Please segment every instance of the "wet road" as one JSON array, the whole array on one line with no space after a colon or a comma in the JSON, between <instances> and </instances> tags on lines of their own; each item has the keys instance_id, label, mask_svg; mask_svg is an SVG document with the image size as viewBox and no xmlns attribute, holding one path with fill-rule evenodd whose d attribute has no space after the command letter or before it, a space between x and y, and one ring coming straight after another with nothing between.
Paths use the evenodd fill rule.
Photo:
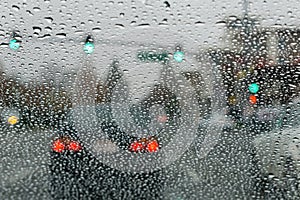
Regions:
<instances>
[{"instance_id":1,"label":"wet road","mask_svg":"<svg viewBox=\"0 0 300 200\"><path fill-rule=\"evenodd\" d=\"M200 158L197 154L196 146L202 144L197 140L182 157L166 169L163 170L168 178L164 186L164 199L197 199L198 196L202 199L249 199L255 192L255 181L253 177L253 173L257 173L258 169L254 166L253 157L253 143L258 137L258 131L249 130L249 127L236 128L223 130L214 147L207 155L206 157ZM39 130L12 129L8 130L1 130L0 144L1 148L0 155L1 159L0 166L0 199L51 199L49 192L49 178L50 146L53 135L53 131L49 130Z\"/></svg>"},{"instance_id":2,"label":"wet road","mask_svg":"<svg viewBox=\"0 0 300 200\"><path fill-rule=\"evenodd\" d=\"M49 168L48 170L49 156L49 143L51 135L51 131L34 130L36 131L11 129L9 130L0 130L1 135L0 142L1 149L0 154L1 159L0 168L0 199L50 199L48 192L48 176Z\"/></svg>"},{"instance_id":3,"label":"wet road","mask_svg":"<svg viewBox=\"0 0 300 200\"><path fill-rule=\"evenodd\" d=\"M205 158L199 159L196 151L192 148L174 165L172 167L167 173L174 176L172 182L167 187L169 191L166 195L169 199L200 199L222 199L249 199L253 193L253 178L252 180L254 166L252 160L253 147L252 144L254 133L245 129L235 129L231 130L223 131L221 136L212 150L208 154Z\"/></svg>"},{"instance_id":4,"label":"wet road","mask_svg":"<svg viewBox=\"0 0 300 200\"><path fill-rule=\"evenodd\" d=\"M222 135L214 149L204 158L199 159L195 150L195 146L191 146L190 150L182 156L182 158L164 171L168 174L169 178L166 184L165 199L173 199L175 196L182 199L192 199L197 196L201 196L206 199L211 199L224 197L241 198L249 196L252 190L251 173L251 144L252 136L244 130L235 130L231 132L223 131ZM0 195L1 199L51 199L48 191L49 181L49 148L52 135L50 130L45 131L37 130L33 131L25 130L10 130L8 131L1 131L1 155L2 161L0 165Z\"/></svg>"}]
</instances>

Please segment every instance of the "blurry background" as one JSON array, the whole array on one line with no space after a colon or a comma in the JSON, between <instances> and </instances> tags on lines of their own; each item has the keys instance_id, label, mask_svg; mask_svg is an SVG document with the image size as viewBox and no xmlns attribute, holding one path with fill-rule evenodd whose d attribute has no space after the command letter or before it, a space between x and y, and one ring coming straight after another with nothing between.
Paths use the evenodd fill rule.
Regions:
<instances>
[{"instance_id":1,"label":"blurry background","mask_svg":"<svg viewBox=\"0 0 300 200\"><path fill-rule=\"evenodd\" d=\"M48 189L49 155L52 140L57 127L51 126L56 115L64 116L60 119L64 121L71 105L71 91L76 75L87 59L92 60L97 82L104 83L113 60L126 57L128 51L146 46L171 50L177 45L181 45L185 54L199 62L191 64L191 71L201 71L210 92L214 89L215 77L211 73L217 73L224 87L224 103L230 122L218 120L230 129L222 129L221 139L214 140L215 148L204 158L197 156L197 145L204 141L198 141L186 152L184 156L165 171L170 178L165 187L165 199L231 199L256 197L271 198L272 194L283 193L287 196L278 197L294 199L298 197L297 175L292 175L293 182L286 183L284 178L277 183L256 183L255 175L263 176L271 173L280 178L285 177L283 163L290 159L293 164L285 164L289 166L296 165L299 157L298 148L297 110L299 106L299 37L300 10L297 0L283 1L268 0L252 1L232 1L228 0L216 1L166 1L162 0L126 1L117 0L103 1L69 1L65 0L23 1L4 1L0 2L0 64L1 75L0 108L2 121L0 141L1 146L0 181L0 199L49 199ZM82 49L88 35L93 37L96 51L87 58ZM19 126L7 126L8 116L19 116L18 106L31 117L19 118ZM258 92L249 92L248 85L256 82L260 88ZM21 47L14 51L8 46L14 38ZM149 27L159 31L157 35L153 31L146 35ZM293 138L293 144L289 143L283 135ZM131 82L136 78L129 73L127 77ZM189 63L185 63L185 72L189 71ZM203 75L206 68L211 74ZM285 132L279 132L287 128L292 128ZM165 38L157 37L165 33ZM278 140L277 132L282 133ZM248 99L251 94L256 98ZM146 80L155 80L155 76ZM143 38L151 38L144 42ZM23 122L30 125L22 126ZM281 155L286 155L282 161ZM271 157L272 152L277 156ZM44 97L39 96L43 92ZM288 107L291 102L295 103Z\"/></svg>"}]
</instances>

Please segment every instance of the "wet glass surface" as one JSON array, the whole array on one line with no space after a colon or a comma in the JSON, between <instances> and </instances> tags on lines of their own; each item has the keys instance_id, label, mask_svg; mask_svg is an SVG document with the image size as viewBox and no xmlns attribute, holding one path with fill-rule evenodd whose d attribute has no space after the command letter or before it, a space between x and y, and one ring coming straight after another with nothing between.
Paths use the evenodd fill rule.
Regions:
<instances>
[{"instance_id":1,"label":"wet glass surface","mask_svg":"<svg viewBox=\"0 0 300 200\"><path fill-rule=\"evenodd\" d=\"M0 1L0 145L0 199L206 199L299 199L300 121L299 85L300 53L299 9L296 0L286 2L270 1L180 1L139 0L133 1L86 1L47 0L43 1Z\"/></svg>"}]
</instances>

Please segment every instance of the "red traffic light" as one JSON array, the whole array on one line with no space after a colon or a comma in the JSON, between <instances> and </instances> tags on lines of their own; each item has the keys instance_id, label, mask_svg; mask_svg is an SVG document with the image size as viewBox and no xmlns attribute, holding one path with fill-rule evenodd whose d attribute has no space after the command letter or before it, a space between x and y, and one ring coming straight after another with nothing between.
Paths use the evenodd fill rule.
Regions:
<instances>
[{"instance_id":1,"label":"red traffic light","mask_svg":"<svg viewBox=\"0 0 300 200\"><path fill-rule=\"evenodd\" d=\"M257 97L254 95L250 95L249 98L249 102L252 104L256 104L257 102Z\"/></svg>"}]
</instances>

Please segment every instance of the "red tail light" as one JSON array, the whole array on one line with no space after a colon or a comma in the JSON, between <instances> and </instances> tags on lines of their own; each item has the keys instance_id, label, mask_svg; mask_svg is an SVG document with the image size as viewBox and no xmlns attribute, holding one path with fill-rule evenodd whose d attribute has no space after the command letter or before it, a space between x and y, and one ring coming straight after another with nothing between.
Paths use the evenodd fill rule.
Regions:
<instances>
[{"instance_id":1,"label":"red tail light","mask_svg":"<svg viewBox=\"0 0 300 200\"><path fill-rule=\"evenodd\" d=\"M76 152L81 150L82 148L79 142L73 140L72 141L70 137L66 136L60 138L55 140L52 145L52 150L59 153L63 152L64 150L68 150Z\"/></svg>"},{"instance_id":2,"label":"red tail light","mask_svg":"<svg viewBox=\"0 0 300 200\"><path fill-rule=\"evenodd\" d=\"M153 137L149 137L151 138L143 138L137 141L133 142L130 146L130 151L137 152L157 152L159 148L159 144L157 140Z\"/></svg>"},{"instance_id":3,"label":"red tail light","mask_svg":"<svg viewBox=\"0 0 300 200\"><path fill-rule=\"evenodd\" d=\"M68 144L68 149L73 151L77 151L81 150L81 146L78 142L74 141L71 141L69 145Z\"/></svg>"},{"instance_id":4,"label":"red tail light","mask_svg":"<svg viewBox=\"0 0 300 200\"><path fill-rule=\"evenodd\" d=\"M54 141L52 147L53 151L60 153L61 152L65 150L65 144L59 139L58 139Z\"/></svg>"},{"instance_id":5,"label":"red tail light","mask_svg":"<svg viewBox=\"0 0 300 200\"><path fill-rule=\"evenodd\" d=\"M136 142L133 142L130 146L130 150L135 152L139 152L139 151L143 150L144 146L142 142L134 141Z\"/></svg>"},{"instance_id":6,"label":"red tail light","mask_svg":"<svg viewBox=\"0 0 300 200\"><path fill-rule=\"evenodd\" d=\"M157 141L155 140L151 140L153 141L149 141L147 145L147 147L146 147L148 152L157 152L159 147L159 145Z\"/></svg>"},{"instance_id":7,"label":"red tail light","mask_svg":"<svg viewBox=\"0 0 300 200\"><path fill-rule=\"evenodd\" d=\"M157 121L161 123L163 123L167 122L168 118L168 116L166 115L160 115L158 116L157 117Z\"/></svg>"}]
</instances>

